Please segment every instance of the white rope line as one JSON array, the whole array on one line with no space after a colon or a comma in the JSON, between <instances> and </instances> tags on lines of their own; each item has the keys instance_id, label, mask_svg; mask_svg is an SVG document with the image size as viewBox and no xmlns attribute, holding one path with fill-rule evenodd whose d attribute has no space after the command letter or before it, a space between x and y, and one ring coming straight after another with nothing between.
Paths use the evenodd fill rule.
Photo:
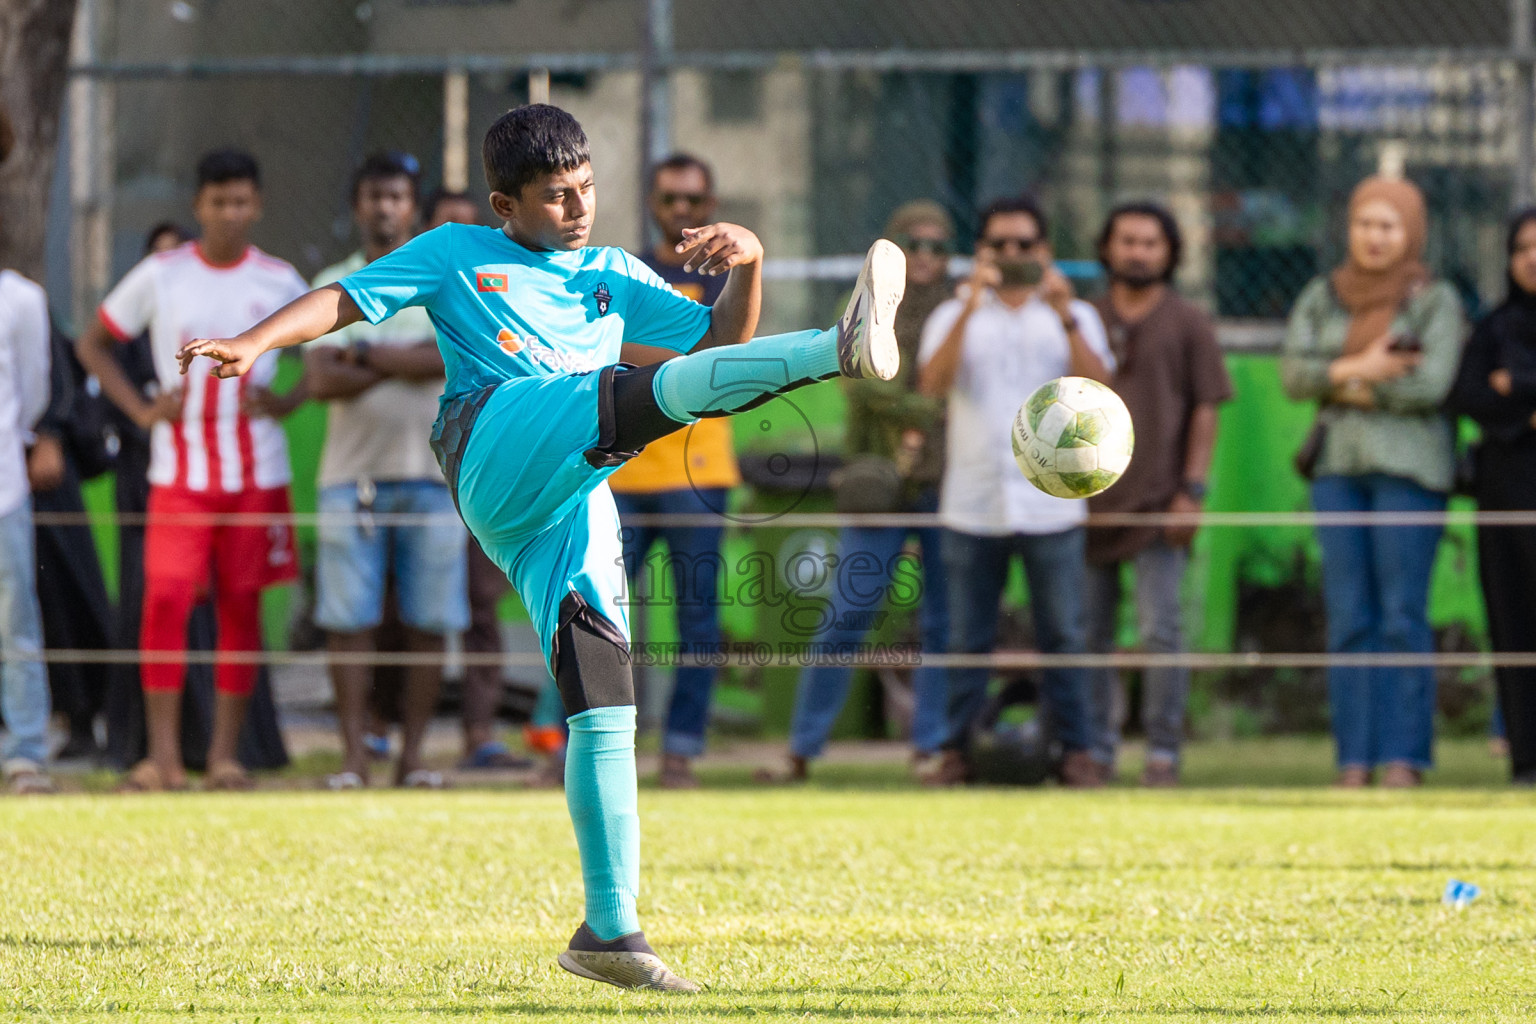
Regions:
<instances>
[{"instance_id":1,"label":"white rope line","mask_svg":"<svg viewBox=\"0 0 1536 1024\"><path fill-rule=\"evenodd\" d=\"M855 645L834 655L820 653L815 642L787 641L778 643L745 643L708 655L684 654L677 644L649 644L632 652L630 661L643 667L805 667L821 665L863 667L1028 670L1061 668L1114 669L1178 668L1205 670L1308 668L1432 667L1438 669L1487 668L1536 668L1536 652L1342 653L1306 652L1154 653L1062 654L1016 651L987 654L923 654L913 644ZM489 653L273 651L168 651L50 649L9 654L4 661L91 664L215 664L289 666L363 665L433 666L451 663L466 666L545 667L545 658L532 652Z\"/></svg>"},{"instance_id":2,"label":"white rope line","mask_svg":"<svg viewBox=\"0 0 1536 1024\"><path fill-rule=\"evenodd\" d=\"M1089 527L1178 526L1218 527L1333 526L1536 526L1536 510L1468 510L1421 512L1341 512L1287 511L1171 513L1161 512L1089 513L1084 524ZM41 511L33 514L37 526L92 526L102 523L141 527L152 521L176 526L334 526L339 525L422 526L459 520L452 513L374 513L365 511L312 513L173 513L154 516L143 513L94 513ZM623 525L646 527L736 526L749 529L769 527L866 527L927 528L948 526L950 521L939 514L915 513L866 514L741 512L731 513L647 514L621 517ZM1009 531L1009 523L980 521ZM966 530L976 528L967 520Z\"/></svg>"}]
</instances>

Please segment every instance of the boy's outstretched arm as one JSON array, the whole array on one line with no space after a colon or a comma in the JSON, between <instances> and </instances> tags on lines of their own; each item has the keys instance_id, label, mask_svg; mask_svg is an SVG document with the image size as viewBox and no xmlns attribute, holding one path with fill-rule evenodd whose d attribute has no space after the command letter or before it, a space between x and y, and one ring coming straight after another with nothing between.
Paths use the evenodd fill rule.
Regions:
<instances>
[{"instance_id":1,"label":"boy's outstretched arm","mask_svg":"<svg viewBox=\"0 0 1536 1024\"><path fill-rule=\"evenodd\" d=\"M212 371L215 377L228 378L242 375L248 371L258 357L270 350L292 346L313 340L363 319L363 314L351 297L340 284L330 284L299 297L232 339L196 339L181 348L177 355L183 375L195 356L207 356L222 364Z\"/></svg>"}]
</instances>

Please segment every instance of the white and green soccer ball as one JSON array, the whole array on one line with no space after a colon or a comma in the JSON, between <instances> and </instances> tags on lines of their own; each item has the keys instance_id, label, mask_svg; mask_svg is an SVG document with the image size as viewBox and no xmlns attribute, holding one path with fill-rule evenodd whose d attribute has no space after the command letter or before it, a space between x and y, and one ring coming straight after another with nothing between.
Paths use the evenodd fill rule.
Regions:
<instances>
[{"instance_id":1,"label":"white and green soccer ball","mask_svg":"<svg viewBox=\"0 0 1536 1024\"><path fill-rule=\"evenodd\" d=\"M1041 491L1060 498L1086 498L1106 490L1120 478L1130 463L1134 444L1134 433L1129 410L1112 389L1091 379L1070 376L1053 379L1037 389L1019 409L1012 427L1012 451L1025 477Z\"/></svg>"}]
</instances>

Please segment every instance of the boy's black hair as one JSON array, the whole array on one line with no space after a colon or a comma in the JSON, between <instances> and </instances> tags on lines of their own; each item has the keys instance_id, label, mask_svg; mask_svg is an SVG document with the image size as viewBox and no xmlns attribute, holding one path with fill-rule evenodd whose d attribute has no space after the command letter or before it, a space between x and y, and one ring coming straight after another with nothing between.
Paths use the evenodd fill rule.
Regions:
<instances>
[{"instance_id":1,"label":"boy's black hair","mask_svg":"<svg viewBox=\"0 0 1536 1024\"><path fill-rule=\"evenodd\" d=\"M507 111L493 124L485 136L482 152L485 176L490 189L516 199L524 187L542 176L575 169L590 162L590 150L587 136L575 118L567 112L549 104L529 104Z\"/></svg>"},{"instance_id":2,"label":"boy's black hair","mask_svg":"<svg viewBox=\"0 0 1536 1024\"><path fill-rule=\"evenodd\" d=\"M439 207L444 203L454 201L462 201L474 204L478 209L479 201L465 191L450 190L439 187L429 192L422 204L422 215L424 223L430 223L435 217Z\"/></svg>"},{"instance_id":3,"label":"boy's black hair","mask_svg":"<svg viewBox=\"0 0 1536 1024\"><path fill-rule=\"evenodd\" d=\"M697 169L705 178L706 192L712 195L714 191L714 175L711 167L700 158L686 152L676 152L656 164L652 167L649 179L650 189L654 191L661 171L674 171L690 169Z\"/></svg>"},{"instance_id":4,"label":"boy's black hair","mask_svg":"<svg viewBox=\"0 0 1536 1024\"><path fill-rule=\"evenodd\" d=\"M1099 261L1108 272L1106 250L1118 219L1125 216L1144 216L1157 220L1169 248L1169 259L1161 277L1163 283L1171 283L1182 258L1183 248L1182 234L1177 222L1169 210L1158 204L1150 201L1132 201L1117 205L1109 212L1099 238L1097 248Z\"/></svg>"},{"instance_id":5,"label":"boy's black hair","mask_svg":"<svg viewBox=\"0 0 1536 1024\"><path fill-rule=\"evenodd\" d=\"M991 219L1001 215L1023 213L1029 215L1034 221L1039 234L1042 239L1048 238L1049 231L1047 218L1037 202L1030 196L1021 194L1016 196L994 199L979 211L976 226L976 236L978 240L984 237Z\"/></svg>"},{"instance_id":6,"label":"boy's black hair","mask_svg":"<svg viewBox=\"0 0 1536 1024\"><path fill-rule=\"evenodd\" d=\"M420 205L420 181L421 167L418 159L408 152L391 150L378 152L368 155L354 173L351 182L351 201L355 206L363 182L385 180L403 177L410 182L413 203Z\"/></svg>"},{"instance_id":7,"label":"boy's black hair","mask_svg":"<svg viewBox=\"0 0 1536 1024\"><path fill-rule=\"evenodd\" d=\"M256 160L250 153L230 148L217 150L207 153L199 160L196 171L198 190L210 185L242 180L249 180L258 190L261 186L260 168Z\"/></svg>"}]
</instances>

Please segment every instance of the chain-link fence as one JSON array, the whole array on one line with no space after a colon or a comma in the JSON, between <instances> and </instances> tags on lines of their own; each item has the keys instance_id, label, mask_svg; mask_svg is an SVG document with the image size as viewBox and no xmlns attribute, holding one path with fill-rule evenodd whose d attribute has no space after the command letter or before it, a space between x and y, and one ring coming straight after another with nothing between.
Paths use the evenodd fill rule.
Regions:
<instances>
[{"instance_id":1,"label":"chain-link fence","mask_svg":"<svg viewBox=\"0 0 1536 1024\"><path fill-rule=\"evenodd\" d=\"M132 262L151 223L185 217L196 155L217 144L242 144L262 156L269 183L261 243L311 273L351 249L346 178L365 152L387 146L417 153L429 179L479 188L478 133L503 109L543 94L579 116L591 135L603 198L596 239L634 247L646 231L640 196L646 159L678 147L701 155L717 168L723 216L756 228L776 262L768 328L823 317L845 267L821 259L861 251L899 202L919 195L939 199L967 230L979 203L1001 194L1030 190L1046 204L1059 257L1089 260L1104 212L1119 198L1156 196L1175 209L1188 238L1184 288L1226 318L1279 317L1306 279L1338 258L1342 208L1352 183L1381 165L1399 167L1426 189L1432 210L1431 263L1472 295L1497 289L1500 224L1529 176L1529 69L1527 0L1377 5L1306 0L1266 6L1213 0L932 4L902 0L823 4L792 0L736 5L660 0L408 0L309 4L261 0L91 0L85 3L66 166L71 168L74 218L102 220L96 254L56 246L53 274L69 276L77 314Z\"/></svg>"},{"instance_id":2,"label":"chain-link fence","mask_svg":"<svg viewBox=\"0 0 1536 1024\"><path fill-rule=\"evenodd\" d=\"M1027 190L1044 203L1056 252L1088 291L1095 287L1094 244L1107 209L1125 198L1158 198L1175 212L1186 239L1181 288L1220 316L1227 346L1265 348L1302 285L1341 258L1344 203L1357 180L1378 169L1401 171L1424 188L1431 209L1428 262L1476 307L1503 290L1503 219L1533 191L1532 0L1285 0L1037 0L1013 6L977 0L815 3L809 0L374 0L310 3L275 0L82 0L75 67L50 238L50 292L78 321L136 259L151 224L187 218L198 154L218 145L243 145L263 160L266 204L256 241L310 275L355 249L347 192L351 170L371 150L404 149L420 157L426 182L480 192L479 135L501 110L544 98L577 114L591 138L601 200L594 241L638 248L649 230L642 200L648 164L673 149L697 154L714 167L722 217L756 229L769 253L764 332L828 322L858 267L857 257L903 200L928 196L946 206L967 238L983 202ZM1246 636L1242 585L1261 582L1259 605L1294 581L1316 587L1293 554L1309 542L1300 526L1200 546L1194 574L1205 621L1195 644L1207 650L1306 650L1291 637ZM1293 440L1271 441L1261 470L1253 438L1306 427L1280 396L1271 368L1233 365L1245 411L1224 422L1253 430L1240 454L1223 442L1211 507L1280 513L1302 507L1305 494L1284 469ZM1460 565L1439 589L1440 620L1475 618L1464 548L1443 557ZM805 420L823 449L838 446L840 422L804 398ZM794 448L798 420L786 414L771 433L775 445ZM794 546L806 538L788 531L761 542Z\"/></svg>"}]
</instances>

